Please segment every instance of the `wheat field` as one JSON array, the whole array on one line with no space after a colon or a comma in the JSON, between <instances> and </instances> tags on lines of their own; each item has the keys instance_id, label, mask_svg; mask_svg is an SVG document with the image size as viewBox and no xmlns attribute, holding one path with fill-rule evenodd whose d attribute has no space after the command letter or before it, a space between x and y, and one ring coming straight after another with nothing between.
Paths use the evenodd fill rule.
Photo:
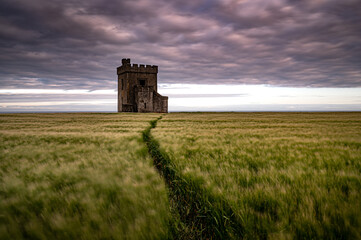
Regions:
<instances>
[{"instance_id":1,"label":"wheat field","mask_svg":"<svg viewBox=\"0 0 361 240\"><path fill-rule=\"evenodd\" d=\"M1 123L0 132L0 189L1 193L0 210L1 214L0 239L157 239L167 239L169 234L168 228L170 217L166 189L161 178L154 169L150 159L140 140L140 132L148 125L148 121L154 118L154 115L118 114L8 114L0 116Z\"/></svg>"},{"instance_id":2,"label":"wheat field","mask_svg":"<svg viewBox=\"0 0 361 240\"><path fill-rule=\"evenodd\" d=\"M204 198L203 203L207 203L211 199L220 199L212 204L227 202L235 216L236 228L222 234L229 236L237 232L240 237L251 239L360 239L361 221L361 113L175 113L164 116L153 131L153 136L168 155L173 165L187 183L192 182L197 183L206 192L196 198ZM215 208L221 215L225 208L204 204L209 209ZM207 217L211 218L218 215L216 211ZM225 228L214 223L214 227Z\"/></svg>"},{"instance_id":3,"label":"wheat field","mask_svg":"<svg viewBox=\"0 0 361 240\"><path fill-rule=\"evenodd\" d=\"M351 113L173 113L167 114L105 113L0 114L0 239L184 239L361 239L361 113Z\"/></svg>"}]
</instances>

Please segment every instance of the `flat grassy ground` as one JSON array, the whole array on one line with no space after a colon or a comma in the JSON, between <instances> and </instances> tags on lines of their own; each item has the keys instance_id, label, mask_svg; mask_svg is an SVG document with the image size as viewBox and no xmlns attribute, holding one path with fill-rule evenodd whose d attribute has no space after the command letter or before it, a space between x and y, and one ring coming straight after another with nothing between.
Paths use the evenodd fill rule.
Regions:
<instances>
[{"instance_id":1,"label":"flat grassy ground","mask_svg":"<svg viewBox=\"0 0 361 240\"><path fill-rule=\"evenodd\" d=\"M24 238L37 239L158 239L167 238L169 234L168 227L170 219L168 199L164 182L154 168L141 140L141 131L149 125L149 121L160 115L153 114L55 114L0 114L0 239L20 239Z\"/></svg>"},{"instance_id":2,"label":"flat grassy ground","mask_svg":"<svg viewBox=\"0 0 361 240\"><path fill-rule=\"evenodd\" d=\"M156 114L90 114L82 113L58 114L0 114L0 239L101 239L201 239L361 239L361 113L186 113Z\"/></svg>"},{"instance_id":3,"label":"flat grassy ground","mask_svg":"<svg viewBox=\"0 0 361 240\"><path fill-rule=\"evenodd\" d=\"M361 239L361 113L173 113L164 116L151 133L168 155L172 166L186 182L185 186L197 185L194 189L205 189L196 198L204 198L200 201L207 209L202 210L211 218L217 218L217 211L227 217L224 202L228 203L232 210L230 215L235 214L236 227L227 230L225 237L234 234L249 239L265 238L276 239ZM218 222L212 224L217 228ZM215 212L209 212L213 208Z\"/></svg>"}]
</instances>

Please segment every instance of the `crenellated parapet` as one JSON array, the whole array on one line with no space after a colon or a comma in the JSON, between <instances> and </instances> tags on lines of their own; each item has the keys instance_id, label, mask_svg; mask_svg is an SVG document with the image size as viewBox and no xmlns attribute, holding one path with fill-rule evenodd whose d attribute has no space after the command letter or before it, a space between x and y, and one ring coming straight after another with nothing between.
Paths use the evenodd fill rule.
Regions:
<instances>
[{"instance_id":1,"label":"crenellated parapet","mask_svg":"<svg viewBox=\"0 0 361 240\"><path fill-rule=\"evenodd\" d=\"M122 66L121 66L117 68L117 72L118 76L120 74L129 72L134 73L146 73L157 74L158 72L158 66L152 65L136 64L132 64L130 63L130 59L122 59Z\"/></svg>"}]
</instances>

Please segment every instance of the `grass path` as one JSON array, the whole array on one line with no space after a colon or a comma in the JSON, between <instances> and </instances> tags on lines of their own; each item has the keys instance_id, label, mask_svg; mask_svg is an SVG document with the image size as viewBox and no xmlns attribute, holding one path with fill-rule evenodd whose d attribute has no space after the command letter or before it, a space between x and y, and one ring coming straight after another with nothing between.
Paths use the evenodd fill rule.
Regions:
<instances>
[{"instance_id":1,"label":"grass path","mask_svg":"<svg viewBox=\"0 0 361 240\"><path fill-rule=\"evenodd\" d=\"M156 168L163 177L169 189L169 196L173 211L174 218L178 219L173 227L176 237L182 239L230 239L241 238L243 233L242 224L240 223L241 219L237 219L232 209L228 204L226 200L219 196L214 195L204 189L202 179L198 179L191 176L182 175L177 169L170 159L166 152L162 151L159 144L151 134L151 129L155 128L157 123L162 117L159 117L158 119L150 121L150 126L143 131L143 141L146 143L149 153L153 159Z\"/></svg>"}]
</instances>

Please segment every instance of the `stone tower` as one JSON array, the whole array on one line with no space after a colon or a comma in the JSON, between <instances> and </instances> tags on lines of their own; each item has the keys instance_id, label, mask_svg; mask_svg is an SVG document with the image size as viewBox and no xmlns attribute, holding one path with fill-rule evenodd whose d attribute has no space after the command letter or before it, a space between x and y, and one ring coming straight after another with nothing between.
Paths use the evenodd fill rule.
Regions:
<instances>
[{"instance_id":1,"label":"stone tower","mask_svg":"<svg viewBox=\"0 0 361 240\"><path fill-rule=\"evenodd\" d=\"M122 59L122 66L117 68L118 82L118 112L149 112L168 113L168 97L162 96L157 92L157 79L158 67L149 65L135 64L131 65L130 59Z\"/></svg>"}]
</instances>

